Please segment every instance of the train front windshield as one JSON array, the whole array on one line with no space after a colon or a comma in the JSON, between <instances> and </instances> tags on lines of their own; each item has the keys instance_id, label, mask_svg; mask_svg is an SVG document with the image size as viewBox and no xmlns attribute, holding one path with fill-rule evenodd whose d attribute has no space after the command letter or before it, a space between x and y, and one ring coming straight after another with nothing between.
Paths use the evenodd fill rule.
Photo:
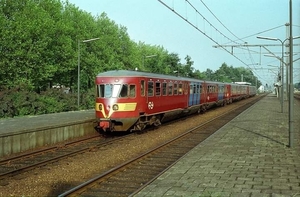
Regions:
<instances>
[{"instance_id":1,"label":"train front windshield","mask_svg":"<svg viewBox=\"0 0 300 197\"><path fill-rule=\"evenodd\" d=\"M97 97L102 98L122 98L131 97L135 97L135 85L121 84L100 84L98 85L97 86Z\"/></svg>"}]
</instances>

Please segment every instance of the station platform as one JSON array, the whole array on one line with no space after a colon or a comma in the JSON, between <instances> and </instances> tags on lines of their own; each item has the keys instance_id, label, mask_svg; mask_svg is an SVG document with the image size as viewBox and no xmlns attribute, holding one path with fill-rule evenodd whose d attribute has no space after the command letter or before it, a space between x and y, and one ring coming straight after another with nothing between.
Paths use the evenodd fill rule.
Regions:
<instances>
[{"instance_id":1,"label":"station platform","mask_svg":"<svg viewBox=\"0 0 300 197\"><path fill-rule=\"evenodd\" d=\"M95 124L95 110L86 110L84 111L74 111L58 113L40 115L36 116L30 116L18 117L12 118L0 119L0 158L14 154L18 154L25 151L33 150L40 147L49 146L79 137L96 133L94 128Z\"/></svg>"},{"instance_id":2,"label":"station platform","mask_svg":"<svg viewBox=\"0 0 300 197\"><path fill-rule=\"evenodd\" d=\"M280 102L276 96L269 94L215 133L188 153L160 176L138 193L134 195L135 197L156 196L162 197L167 196L209 196L214 197L232 196L241 197L245 196L250 197L266 197L283 196L300 197L300 107L299 102L295 100L294 111L294 134L293 147L289 148L289 123L288 102L285 100L283 114L281 110Z\"/></svg>"},{"instance_id":3,"label":"station platform","mask_svg":"<svg viewBox=\"0 0 300 197\"><path fill-rule=\"evenodd\" d=\"M48 128L55 127L72 124L79 121L84 122L84 121L95 120L95 110L93 109L94 110L90 110L74 111L57 113L47 114L32 116L17 117L11 118L0 119L0 136L3 135L20 133L28 131L39 130L45 129Z\"/></svg>"}]
</instances>

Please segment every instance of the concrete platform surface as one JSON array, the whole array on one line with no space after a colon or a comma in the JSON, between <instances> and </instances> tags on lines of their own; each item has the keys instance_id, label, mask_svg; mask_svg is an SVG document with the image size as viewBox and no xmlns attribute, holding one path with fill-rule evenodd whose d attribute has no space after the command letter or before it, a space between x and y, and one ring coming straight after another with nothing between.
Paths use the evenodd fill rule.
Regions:
<instances>
[{"instance_id":1,"label":"concrete platform surface","mask_svg":"<svg viewBox=\"0 0 300 197\"><path fill-rule=\"evenodd\" d=\"M280 112L280 102L274 95L270 94L241 114L187 154L179 161L168 170L137 194L136 197L153 196L213 196L218 197L229 196L246 197L277 196L285 196L300 197L300 147L299 143L300 123L300 106L298 101L295 101L294 108L294 148L289 148L289 133L288 102L285 100L283 113Z\"/></svg>"},{"instance_id":2,"label":"concrete platform surface","mask_svg":"<svg viewBox=\"0 0 300 197\"><path fill-rule=\"evenodd\" d=\"M89 121L95 119L95 111L94 109L92 110L73 111L67 112L57 113L40 115L34 116L29 116L10 118L0 119L0 136L3 135L21 133L28 131L38 130L52 127L51 128L60 126L60 127L65 125L72 124L79 122Z\"/></svg>"}]
</instances>

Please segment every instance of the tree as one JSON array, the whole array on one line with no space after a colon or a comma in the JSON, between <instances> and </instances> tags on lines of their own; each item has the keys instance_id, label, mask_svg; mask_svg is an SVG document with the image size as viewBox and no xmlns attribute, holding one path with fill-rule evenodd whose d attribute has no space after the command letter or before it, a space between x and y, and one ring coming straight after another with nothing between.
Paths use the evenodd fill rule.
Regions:
<instances>
[{"instance_id":1,"label":"tree","mask_svg":"<svg viewBox=\"0 0 300 197\"><path fill-rule=\"evenodd\" d=\"M213 70L209 69L208 68L205 72L205 76L206 76L205 80L214 80L214 74Z\"/></svg>"},{"instance_id":2,"label":"tree","mask_svg":"<svg viewBox=\"0 0 300 197\"><path fill-rule=\"evenodd\" d=\"M48 36L48 31L51 31L53 25L53 21L48 13L44 10L40 8L40 5L48 1L42 1L38 4L32 1L1 1L0 6L4 15L1 18L5 24L4 25L5 28L1 28L1 38L0 43L2 47L1 54L2 59L0 65L2 69L3 78L6 80L3 82L9 86L13 86L16 84L24 83L30 86L37 87L40 82L45 80L49 77L53 75L57 68L44 59L48 60L48 48L52 38ZM5 11L10 10L6 13Z\"/></svg>"},{"instance_id":3,"label":"tree","mask_svg":"<svg viewBox=\"0 0 300 197\"><path fill-rule=\"evenodd\" d=\"M190 56L187 55L185 58L186 63L184 64L186 65L182 65L181 73L183 76L190 77L195 77L194 72L194 68L192 66L194 63L194 61L192 61Z\"/></svg>"}]
</instances>

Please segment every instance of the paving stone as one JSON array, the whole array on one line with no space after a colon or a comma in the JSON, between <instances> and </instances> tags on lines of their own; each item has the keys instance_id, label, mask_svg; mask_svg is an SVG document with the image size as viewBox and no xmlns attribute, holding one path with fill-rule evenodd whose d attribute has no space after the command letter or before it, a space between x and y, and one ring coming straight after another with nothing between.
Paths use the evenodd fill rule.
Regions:
<instances>
[{"instance_id":1,"label":"paving stone","mask_svg":"<svg viewBox=\"0 0 300 197\"><path fill-rule=\"evenodd\" d=\"M283 197L291 196L295 197L300 196L300 110L295 110L295 120L294 124L295 132L295 147L291 148L287 147L289 139L288 128L288 110L287 102L284 103L284 112L281 114L278 99L270 94L251 107L246 111L211 136L192 150L176 164L151 184L142 190L137 196L214 196L219 197L223 196L238 197ZM296 109L300 109L300 106L295 106Z\"/></svg>"}]
</instances>

